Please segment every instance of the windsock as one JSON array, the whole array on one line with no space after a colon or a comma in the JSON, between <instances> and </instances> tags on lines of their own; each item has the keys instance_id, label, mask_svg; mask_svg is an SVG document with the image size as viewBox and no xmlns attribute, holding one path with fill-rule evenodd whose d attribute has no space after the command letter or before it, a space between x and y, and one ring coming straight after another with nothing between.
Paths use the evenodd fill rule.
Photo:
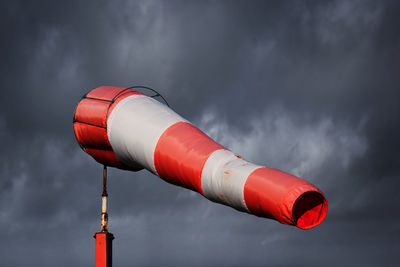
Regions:
<instances>
[{"instance_id":1,"label":"windsock","mask_svg":"<svg viewBox=\"0 0 400 267\"><path fill-rule=\"evenodd\" d=\"M148 96L129 88L109 86L101 86L86 94L77 105L74 116L74 130L76 138L81 147L98 162L105 165L127 170L136 171L145 168L169 183L187 188L199 193L208 199L257 216L274 219L284 224L293 225L303 229L308 229L320 224L326 215L328 207L325 197L319 189L305 180L276 169L260 166L249 162L213 140L200 130L168 107Z\"/></svg>"}]
</instances>

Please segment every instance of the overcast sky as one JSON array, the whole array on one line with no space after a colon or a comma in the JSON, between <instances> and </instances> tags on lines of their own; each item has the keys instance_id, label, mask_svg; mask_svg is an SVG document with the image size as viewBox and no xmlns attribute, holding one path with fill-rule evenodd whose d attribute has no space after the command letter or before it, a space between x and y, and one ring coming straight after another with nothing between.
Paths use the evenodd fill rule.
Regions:
<instances>
[{"instance_id":1,"label":"overcast sky","mask_svg":"<svg viewBox=\"0 0 400 267\"><path fill-rule=\"evenodd\" d=\"M155 88L166 98L173 109L225 146L255 163L284 170L310 181L324 192L329 204L328 215L321 225L307 231L260 218L211 202L194 192L168 184L145 170L135 173L113 169L109 170L109 204L110 230L114 235L114 266L397 266L400 247L400 104L400 5L395 1L0 1L0 146L0 266L94 266L95 244L93 233L100 230L101 181L102 167L80 149L73 134L72 119L74 109L83 93L102 85L128 86L143 85Z\"/></svg>"}]
</instances>

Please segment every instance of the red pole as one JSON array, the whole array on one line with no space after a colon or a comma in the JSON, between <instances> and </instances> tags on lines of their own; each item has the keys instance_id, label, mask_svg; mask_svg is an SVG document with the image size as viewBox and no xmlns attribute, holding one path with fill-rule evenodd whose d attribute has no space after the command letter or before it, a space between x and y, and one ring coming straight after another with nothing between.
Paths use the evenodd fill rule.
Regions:
<instances>
[{"instance_id":1,"label":"red pole","mask_svg":"<svg viewBox=\"0 0 400 267\"><path fill-rule=\"evenodd\" d=\"M112 241L114 238L113 234L106 232L97 232L94 237L96 240L96 267L112 267Z\"/></svg>"},{"instance_id":2,"label":"red pole","mask_svg":"<svg viewBox=\"0 0 400 267\"><path fill-rule=\"evenodd\" d=\"M108 225L107 202L107 198L108 196L106 187L107 181L107 169L104 165L103 174L103 184L102 203L101 226L101 232L95 233L94 237L96 240L96 267L112 267L112 241L114 238L113 234L108 232Z\"/></svg>"}]
</instances>

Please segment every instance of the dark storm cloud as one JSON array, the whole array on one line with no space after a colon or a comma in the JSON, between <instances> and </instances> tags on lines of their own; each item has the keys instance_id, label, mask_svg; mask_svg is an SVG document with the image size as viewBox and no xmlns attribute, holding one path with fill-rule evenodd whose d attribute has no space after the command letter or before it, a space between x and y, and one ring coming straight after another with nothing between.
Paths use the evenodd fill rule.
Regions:
<instances>
[{"instance_id":1,"label":"dark storm cloud","mask_svg":"<svg viewBox=\"0 0 400 267\"><path fill-rule=\"evenodd\" d=\"M5 266L39 265L44 266L87 266L93 264L94 248L91 233L99 229L99 201L101 168L77 146L72 129L72 113L79 99L85 92L99 85L127 86L141 84L156 88L163 94L174 109L223 144L252 161L291 172L307 179L323 189L330 205L327 219L314 230L303 231L251 216L205 200L198 194L167 184L145 171L134 173L110 170L110 225L116 237L114 259L117 266L192 265L196 266L287 265L319 266L324 265L394 265L399 245L400 228L395 223L399 218L400 199L398 195L400 158L398 154L400 130L398 98L400 48L399 7L395 1L252 1L78 1L59 2L51 1L4 1L0 3L1 69L0 139L2 148L0 158L0 254Z\"/></svg>"}]
</instances>

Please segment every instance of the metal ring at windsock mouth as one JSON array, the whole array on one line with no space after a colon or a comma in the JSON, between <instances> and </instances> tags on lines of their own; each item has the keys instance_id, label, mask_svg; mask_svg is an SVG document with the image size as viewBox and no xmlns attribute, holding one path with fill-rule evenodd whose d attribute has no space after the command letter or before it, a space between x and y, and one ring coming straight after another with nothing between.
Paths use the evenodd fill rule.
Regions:
<instances>
[{"instance_id":1,"label":"metal ring at windsock mouth","mask_svg":"<svg viewBox=\"0 0 400 267\"><path fill-rule=\"evenodd\" d=\"M296 226L302 229L309 229L319 224L323 221L326 216L328 208L327 202L324 196L320 192L314 191L307 191L300 195L296 200L293 206L292 213L293 219Z\"/></svg>"}]
</instances>

